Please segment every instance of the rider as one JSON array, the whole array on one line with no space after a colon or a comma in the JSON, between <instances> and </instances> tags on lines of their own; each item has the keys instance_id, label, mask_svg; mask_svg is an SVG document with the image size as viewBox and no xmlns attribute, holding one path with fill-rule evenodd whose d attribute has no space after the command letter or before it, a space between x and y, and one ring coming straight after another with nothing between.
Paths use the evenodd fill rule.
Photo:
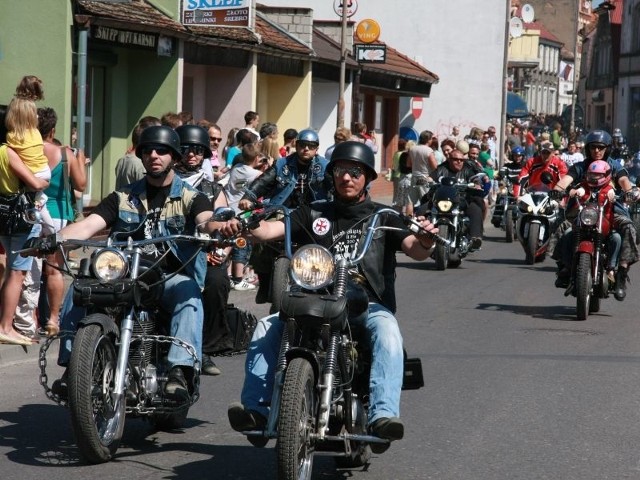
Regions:
<instances>
[{"instance_id":1,"label":"rider","mask_svg":"<svg viewBox=\"0 0 640 480\"><path fill-rule=\"evenodd\" d=\"M527 161L522 169L514 186L514 195L517 199L520 193L521 185L526 182L528 188L536 190L552 189L557 182L567 173L568 169L565 163L558 157L553 154L554 149L553 142L542 142L540 146L540 152L538 156L533 157ZM546 172L551 175L551 183L543 183L543 175Z\"/></svg>"},{"instance_id":2,"label":"rider","mask_svg":"<svg viewBox=\"0 0 640 480\"><path fill-rule=\"evenodd\" d=\"M400 396L403 377L403 356L402 339L396 319L392 313L395 309L395 293L393 283L395 272L395 252L401 249L404 253L417 260L427 259L432 251L433 241L426 235L411 235L405 231L397 216L385 216L382 221L387 225L401 228L402 230L384 230L384 234L377 235L359 268L370 298L368 318L363 321L371 343L372 355L370 387L369 430L374 435L391 440L403 439L404 427L399 417ZM347 141L337 145L326 169L335 186L335 200L328 202L321 202L302 206L291 213L292 241L301 244L318 243L329 248L333 253L344 252L347 256L353 253L364 230L363 224L380 206L372 201L368 193L368 184L378 177L374 167L374 155L370 148L361 142ZM252 430L265 425L270 408L265 404L270 398L284 323L274 314L260 320L251 342L245 365L246 374L241 397L242 403L231 403L228 412L230 424L235 431ZM284 223L264 221L251 233L260 240L271 240L284 237ZM239 223L232 219L222 231L227 234L237 233ZM417 217L423 228L430 232L437 232L436 227L422 217Z\"/></svg>"},{"instance_id":3,"label":"rider","mask_svg":"<svg viewBox=\"0 0 640 480\"><path fill-rule=\"evenodd\" d=\"M563 178L555 185L554 189L563 192L575 182L579 182L583 180L590 164L595 161L604 160L611 166L614 184L624 192L633 191L632 195L636 202L640 197L640 192L634 188L629 179L627 170L609 156L612 146L612 139L608 132L601 130L593 130L585 137L586 157L584 161L574 164ZM626 211L622 205L616 203L614 209L616 228L622 237L622 244L618 269L616 273L616 285L613 296L620 301L624 300L626 293L626 282L630 265L638 261L638 249L636 243L636 230ZM571 270L573 238L572 230L568 229L561 237L554 252L554 257L558 263L556 286L564 288L568 286Z\"/></svg>"},{"instance_id":4,"label":"rider","mask_svg":"<svg viewBox=\"0 0 640 480\"><path fill-rule=\"evenodd\" d=\"M325 179L325 169L328 162L324 157L318 154L319 140L318 133L311 129L304 129L298 133L295 143L295 152L279 159L250 185L238 205L241 210L246 210L252 208L256 200L261 197L269 199L270 203L284 205L291 209L308 204L314 201L327 199L331 186ZM252 257L252 265L259 278L259 286L256 298L256 303L265 303L270 289L272 268L278 252L267 246L263 245L256 248Z\"/></svg>"},{"instance_id":5,"label":"rider","mask_svg":"<svg viewBox=\"0 0 640 480\"><path fill-rule=\"evenodd\" d=\"M467 190L466 198L462 202L462 208L470 219L469 232L471 237L470 242L470 250L476 250L480 248L482 244L483 228L483 213L485 206L484 197L484 191L479 183L478 179L482 178L482 182L490 181L478 163L465 159L464 155L459 149L454 149L446 160L433 171L430 176L432 180L438 181L444 177L455 177L458 182L467 183L473 182L477 183L478 192Z\"/></svg>"},{"instance_id":6,"label":"rider","mask_svg":"<svg viewBox=\"0 0 640 480\"><path fill-rule=\"evenodd\" d=\"M175 173L173 165L182 158L179 135L169 126L151 126L142 131L135 155L141 158L146 171L144 178L110 194L97 205L92 213L81 221L68 225L55 235L27 241L24 248L34 248L42 252L53 251L58 243L66 238L85 240L110 226L112 232L129 232L134 239L152 238L172 234L194 234L197 224L201 230L212 233L222 225L209 221L213 214L210 200L183 181ZM205 285L205 254L197 251L198 246L187 243L172 243L168 245L157 245L157 249L148 253L156 260L167 253L162 265L163 271L171 273L184 266L184 270L167 278L160 305L171 314L171 334L192 345L200 360L202 345L203 311L201 292ZM167 394L182 398L189 395L189 387L193 373L193 358L180 346L172 344L169 351L168 361L171 366L165 390ZM62 324L61 329L75 331L77 322L84 317L84 309L73 305L72 297L73 289L69 289L61 313ZM62 339L58 364L66 367L70 357L71 339ZM63 395L66 389L66 374L52 385ZM196 254L195 260L185 263Z\"/></svg>"},{"instance_id":7,"label":"rider","mask_svg":"<svg viewBox=\"0 0 640 480\"><path fill-rule=\"evenodd\" d=\"M202 373L209 375L218 375L222 372L214 363L212 356L221 346L228 328L226 320L225 309L228 300L230 288L227 276L227 257L232 247L228 247L222 251L211 252L207 254L207 264L205 281L202 293L204 317L203 324L202 353ZM214 209L228 206L226 197L223 193L223 187L217 183L209 181L203 167L204 159L212 156L208 131L198 125L181 125L176 130L180 138L181 160L175 164L175 171L182 180L206 195Z\"/></svg>"},{"instance_id":8,"label":"rider","mask_svg":"<svg viewBox=\"0 0 640 480\"><path fill-rule=\"evenodd\" d=\"M521 146L515 146L511 151L509 155L509 160L505 162L505 163L499 172L498 178L503 181L504 188L510 185L512 186L516 184L520 173L524 165L525 149ZM501 225L505 207L505 204L500 200L504 197L504 193L499 193L492 217L492 224L497 228ZM511 191L508 195L512 195Z\"/></svg>"}]
</instances>

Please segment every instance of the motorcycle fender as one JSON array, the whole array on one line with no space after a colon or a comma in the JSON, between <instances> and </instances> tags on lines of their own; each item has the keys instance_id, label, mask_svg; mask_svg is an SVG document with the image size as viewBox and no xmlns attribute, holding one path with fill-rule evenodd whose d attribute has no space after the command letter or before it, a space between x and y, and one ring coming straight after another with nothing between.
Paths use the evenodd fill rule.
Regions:
<instances>
[{"instance_id":1,"label":"motorcycle fender","mask_svg":"<svg viewBox=\"0 0 640 480\"><path fill-rule=\"evenodd\" d=\"M103 331L107 334L113 334L117 338L119 338L119 329L115 322L114 322L112 318L105 316L92 316L84 318L78 322L78 328L81 328L91 324L100 325Z\"/></svg>"},{"instance_id":2,"label":"motorcycle fender","mask_svg":"<svg viewBox=\"0 0 640 480\"><path fill-rule=\"evenodd\" d=\"M317 355L312 351L308 349L299 347L294 347L286 352L285 356L288 364L295 358L302 358L307 360L311 365L313 369L316 383L320 380L320 364L318 360Z\"/></svg>"},{"instance_id":3,"label":"motorcycle fender","mask_svg":"<svg viewBox=\"0 0 640 480\"><path fill-rule=\"evenodd\" d=\"M591 255L595 254L594 253L594 244L590 241L581 241L578 245L576 251L576 253L587 253Z\"/></svg>"}]
</instances>

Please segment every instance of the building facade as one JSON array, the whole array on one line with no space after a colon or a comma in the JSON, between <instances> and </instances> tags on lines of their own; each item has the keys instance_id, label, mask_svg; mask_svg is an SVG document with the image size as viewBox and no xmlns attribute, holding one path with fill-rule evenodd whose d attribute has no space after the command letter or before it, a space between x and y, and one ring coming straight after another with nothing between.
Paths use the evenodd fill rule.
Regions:
<instances>
[{"instance_id":1,"label":"building facade","mask_svg":"<svg viewBox=\"0 0 640 480\"><path fill-rule=\"evenodd\" d=\"M623 7L619 67L619 80L617 94L617 100L616 127L621 128L631 151L636 152L640 150L640 0L626 0Z\"/></svg>"}]
</instances>

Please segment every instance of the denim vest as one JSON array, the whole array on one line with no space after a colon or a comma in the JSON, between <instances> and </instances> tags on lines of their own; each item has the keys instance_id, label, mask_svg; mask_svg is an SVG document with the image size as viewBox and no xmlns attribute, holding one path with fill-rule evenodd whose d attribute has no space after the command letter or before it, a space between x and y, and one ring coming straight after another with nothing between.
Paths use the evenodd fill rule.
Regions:
<instances>
[{"instance_id":1,"label":"denim vest","mask_svg":"<svg viewBox=\"0 0 640 480\"><path fill-rule=\"evenodd\" d=\"M284 204L294 190L298 179L298 161L297 152L288 156L278 159L275 166L276 170L276 188L275 192L271 197L269 203L274 204ZM314 201L327 199L328 193L324 183L325 169L328 162L324 157L317 155L311 160L309 168L309 185Z\"/></svg>"},{"instance_id":2,"label":"denim vest","mask_svg":"<svg viewBox=\"0 0 640 480\"><path fill-rule=\"evenodd\" d=\"M158 224L159 231L161 236L179 234L193 235L196 231L194 219L188 216L194 197L200 193L175 175L168 195L163 206ZM111 232L133 232L143 224L147 216L148 208L146 193L146 179L142 179L115 192L119 196L118 219L111 228ZM172 252L182 264L186 264L184 273L195 280L201 289L203 289L206 270L206 258L204 252L199 252L193 261L186 263L198 250L198 246L190 242L171 242L169 245Z\"/></svg>"}]
</instances>

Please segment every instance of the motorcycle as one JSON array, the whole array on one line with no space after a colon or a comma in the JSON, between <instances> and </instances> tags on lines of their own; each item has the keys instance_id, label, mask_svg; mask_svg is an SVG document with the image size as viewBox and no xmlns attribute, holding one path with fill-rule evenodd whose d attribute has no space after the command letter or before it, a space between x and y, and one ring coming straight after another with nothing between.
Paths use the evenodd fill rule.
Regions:
<instances>
[{"instance_id":1,"label":"motorcycle","mask_svg":"<svg viewBox=\"0 0 640 480\"><path fill-rule=\"evenodd\" d=\"M580 187L577 191L574 210L573 233L575 240L575 249L573 258L570 282L565 292L565 296L572 295L576 297L576 315L578 320L585 320L590 313L599 312L601 300L606 298L615 290L615 278L612 273L607 271L610 260L615 251L620 249L621 241L620 234L615 231L609 219L613 204L606 198L599 198L599 189ZM584 201L579 200L587 193L589 197Z\"/></svg>"},{"instance_id":2,"label":"motorcycle","mask_svg":"<svg viewBox=\"0 0 640 480\"><path fill-rule=\"evenodd\" d=\"M494 227L504 229L505 233L505 239L507 243L512 243L515 237L515 225L517 218L517 212L516 199L513 194L513 185L517 180L520 170L513 170L506 167L502 167L499 172L499 188L491 221Z\"/></svg>"},{"instance_id":3,"label":"motorcycle","mask_svg":"<svg viewBox=\"0 0 640 480\"><path fill-rule=\"evenodd\" d=\"M443 242L437 243L433 255L437 270L442 270L459 267L463 259L470 252L469 225L470 221L461 208L462 197L469 192L473 194L477 191L481 194L475 187L475 183L459 183L455 177L442 177L440 182L432 185L425 196L424 203L431 208L429 216L432 223L437 225L440 236L448 240L447 244Z\"/></svg>"},{"instance_id":4,"label":"motorcycle","mask_svg":"<svg viewBox=\"0 0 640 480\"><path fill-rule=\"evenodd\" d=\"M421 228L417 222L389 208L380 209L372 215L356 252L348 259L338 253L335 257L323 246L312 244L301 246L292 254L289 210L280 206L269 206L263 213L245 221L245 229L276 212L284 213L286 257L290 259L287 288L282 297L279 317L284 325L270 404L270 413L264 430L242 431L253 445L263 448L270 439L276 438L277 470L279 480L307 480L311 478L314 455L319 454L333 456L340 468L357 468L365 465L371 456L371 444L385 448L390 441L367 434L367 418L371 353L352 322L354 318L367 314L369 299L364 287L359 284L358 274L353 272L366 254L376 233L388 227L379 225L382 214L401 217L410 231L417 232ZM420 359L408 359L405 354L404 389L415 389L424 386Z\"/></svg>"},{"instance_id":5,"label":"motorcycle","mask_svg":"<svg viewBox=\"0 0 640 480\"><path fill-rule=\"evenodd\" d=\"M170 316L158 307L166 279L158 267L161 259L152 262L143 257L146 248L158 243L181 242L196 242L200 247L223 248L232 243L240 247L247 243L241 238L227 240L185 235L170 235L151 239L116 241L113 236L105 240L66 240L59 242L60 251L80 247L94 249L90 257L82 259L72 284L74 305L87 309L87 315L80 321L76 332L62 331L59 335L47 338L40 350L41 383L48 398L70 409L72 425L80 453L89 463L102 463L111 460L118 449L123 433L126 417L142 417L148 419L159 429L172 429L182 427L190 407L198 400L200 367L197 353L191 344L169 334ZM176 345L187 351L194 363L194 371L189 398L176 398L165 394L164 388L168 378L167 355L170 345ZM73 347L67 371L67 395L54 392L48 384L47 369L47 351L53 341L60 337L62 342L73 335ZM19 251L25 255L38 255L32 248ZM66 267L66 273L72 275L71 270Z\"/></svg>"},{"instance_id":6,"label":"motorcycle","mask_svg":"<svg viewBox=\"0 0 640 480\"><path fill-rule=\"evenodd\" d=\"M550 238L561 220L558 203L549 196L548 188L546 187L537 190L532 188L527 189L526 193L520 197L517 206L516 235L525 252L525 262L530 265L545 259L547 248Z\"/></svg>"}]
</instances>

